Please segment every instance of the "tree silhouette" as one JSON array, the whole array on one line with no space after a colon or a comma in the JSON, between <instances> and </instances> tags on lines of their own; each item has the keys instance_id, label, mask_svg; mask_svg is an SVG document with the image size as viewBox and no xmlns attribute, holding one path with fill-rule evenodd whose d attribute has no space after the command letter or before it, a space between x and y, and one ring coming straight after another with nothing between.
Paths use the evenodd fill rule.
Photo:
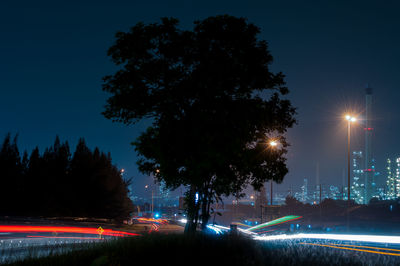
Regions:
<instances>
[{"instance_id":1,"label":"tree silhouette","mask_svg":"<svg viewBox=\"0 0 400 266\"><path fill-rule=\"evenodd\" d=\"M0 188L0 213L5 214L16 214L21 207L23 203L22 196L21 182L23 177L23 167L21 161L20 155L17 144L17 134L11 142L11 135L12 134L8 133L5 138L1 147L0 152L0 167L1 171L0 180L1 185Z\"/></svg>"},{"instance_id":2,"label":"tree silhouette","mask_svg":"<svg viewBox=\"0 0 400 266\"><path fill-rule=\"evenodd\" d=\"M11 135L7 133L0 150L0 167L2 171L0 177L1 184L0 189L0 215L65 216L95 217L121 219L128 217L133 210L133 205L128 196L128 185L123 179L118 169L112 163L111 156L102 152L96 147L93 153L86 145L84 139L80 139L72 158L68 142L61 143L58 135L53 145L45 150L42 156L37 146L31 153L29 157L25 151L21 160L17 145L17 135L11 142Z\"/></svg>"},{"instance_id":3,"label":"tree silhouette","mask_svg":"<svg viewBox=\"0 0 400 266\"><path fill-rule=\"evenodd\" d=\"M41 215L45 209L43 205L46 203L43 201L42 196L46 187L44 183L43 173L44 162L40 155L39 148L35 147L31 153L29 158L28 167L24 184L25 188L25 196L27 200L26 205L25 215Z\"/></svg>"},{"instance_id":4,"label":"tree silhouette","mask_svg":"<svg viewBox=\"0 0 400 266\"><path fill-rule=\"evenodd\" d=\"M296 122L293 116L295 112L289 101L280 98L289 91L284 85L283 74L270 72L269 65L273 62L266 41L258 39L259 28L243 19L225 15L207 18L196 22L193 30L182 30L178 28L178 20L171 18L163 18L160 23L147 24L138 23L128 32L117 32L115 43L108 52L115 64L121 68L115 74L104 78L103 90L112 94L103 113L109 119L127 124L135 123L142 119L151 118L152 124L134 143L137 151L143 157L138 161L140 171L148 174L153 173L159 181L165 182L166 186L173 189L181 185L188 186L187 199L188 217L187 232L194 232L200 213L203 227L207 224L211 203L231 194L240 196L243 188L250 184L259 189L266 180L271 179L280 183L287 172L284 155L287 145L283 133ZM275 150L266 148L266 139L272 136L278 137L282 148Z\"/></svg>"}]
</instances>

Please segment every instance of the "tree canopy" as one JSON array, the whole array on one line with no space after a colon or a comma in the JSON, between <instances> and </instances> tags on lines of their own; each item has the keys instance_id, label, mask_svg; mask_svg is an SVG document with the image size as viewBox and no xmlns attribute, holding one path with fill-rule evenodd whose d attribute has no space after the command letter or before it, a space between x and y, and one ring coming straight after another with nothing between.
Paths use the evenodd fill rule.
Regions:
<instances>
[{"instance_id":1,"label":"tree canopy","mask_svg":"<svg viewBox=\"0 0 400 266\"><path fill-rule=\"evenodd\" d=\"M120 172L116 166L112 164L111 156L102 152L96 147L92 152L87 146L84 139L80 139L75 151L71 156L68 142L61 143L57 136L54 143L41 154L37 146L31 153L29 157L26 151L21 159L17 144L17 135L11 141L11 135L7 134L0 148L0 183L0 215L62 216L63 217L72 216L121 219L128 217L133 210L133 205L128 196L128 182L123 179Z\"/></svg>"},{"instance_id":2,"label":"tree canopy","mask_svg":"<svg viewBox=\"0 0 400 266\"><path fill-rule=\"evenodd\" d=\"M187 197L188 215L188 230L194 230L200 213L205 227L209 217L210 204L224 196L233 195L240 196L243 189L250 184L258 190L269 178L280 183L287 172L285 155L288 145L283 134L295 123L295 111L289 100L282 98L288 91L282 73L271 73L270 68L272 58L266 41L258 38L261 29L243 18L224 15L196 21L192 30L186 30L178 28L178 20L171 18L162 18L160 23L144 24L139 22L127 32L117 32L115 44L109 49L108 54L119 68L117 72L104 78L103 90L111 94L105 107L104 116L114 121L129 124L135 123L143 119L150 119L152 124L134 143L136 151L142 156L138 162L139 168L144 173L152 173L169 188L173 189L183 185L188 187ZM279 149L268 148L267 141L272 138L279 140L280 145Z\"/></svg>"}]
</instances>

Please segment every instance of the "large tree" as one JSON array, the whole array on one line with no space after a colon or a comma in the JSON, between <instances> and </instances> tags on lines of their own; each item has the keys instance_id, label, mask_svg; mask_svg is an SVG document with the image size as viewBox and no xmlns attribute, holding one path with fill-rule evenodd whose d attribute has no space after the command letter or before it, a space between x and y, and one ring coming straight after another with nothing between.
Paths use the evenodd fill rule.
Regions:
<instances>
[{"instance_id":1,"label":"large tree","mask_svg":"<svg viewBox=\"0 0 400 266\"><path fill-rule=\"evenodd\" d=\"M145 173L152 173L169 188L174 189L181 185L188 186L187 198L188 218L187 231L194 231L199 217L205 227L209 217L211 203L229 195L240 196L243 189L250 184L258 190L268 178L280 183L287 172L284 156L288 145L283 134L295 123L294 115L295 111L288 100L281 97L289 92L283 80L283 73L272 73L269 67L272 62L272 57L268 50L267 42L259 39L260 29L245 19L224 15L209 18L195 22L193 30L185 30L178 28L178 20L171 18L163 18L160 23L148 24L138 23L128 32L117 32L115 44L109 49L108 54L119 68L117 72L104 78L103 90L111 94L103 113L110 120L131 124L147 118L153 123L134 143L136 149L142 157L138 162L140 170ZM272 137L278 138L281 144L279 149L272 150L267 147L267 140Z\"/></svg>"}]
</instances>

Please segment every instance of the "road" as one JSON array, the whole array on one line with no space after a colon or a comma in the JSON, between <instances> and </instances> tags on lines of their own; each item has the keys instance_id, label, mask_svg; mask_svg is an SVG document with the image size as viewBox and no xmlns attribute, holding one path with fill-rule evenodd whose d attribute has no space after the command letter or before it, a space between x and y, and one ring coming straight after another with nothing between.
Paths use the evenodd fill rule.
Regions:
<instances>
[{"instance_id":1,"label":"road","mask_svg":"<svg viewBox=\"0 0 400 266\"><path fill-rule=\"evenodd\" d=\"M96 227L81 226L39 225L13 224L11 225L0 225L0 264L12 260L16 260L28 256L36 257L58 252L64 252L69 250L82 248L85 243L96 243L123 237L133 237L141 235L131 231L119 230L100 226Z\"/></svg>"},{"instance_id":2,"label":"road","mask_svg":"<svg viewBox=\"0 0 400 266\"><path fill-rule=\"evenodd\" d=\"M125 237L136 237L148 232L157 231L164 233L174 233L183 232L183 227L178 225L170 224L166 221L161 223L156 220L147 219L139 222L133 225L118 226L99 222L80 222L62 221L28 220L24 221L7 221L0 225L0 264L9 261L18 260L28 256L33 257L44 256L53 253L59 253L86 247L91 244L93 244Z\"/></svg>"}]
</instances>

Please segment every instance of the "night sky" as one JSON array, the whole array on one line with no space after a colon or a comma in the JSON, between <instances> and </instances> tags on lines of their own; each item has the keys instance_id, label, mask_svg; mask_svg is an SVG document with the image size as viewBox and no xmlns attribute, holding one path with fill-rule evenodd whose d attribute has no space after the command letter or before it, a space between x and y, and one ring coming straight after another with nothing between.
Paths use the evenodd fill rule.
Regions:
<instances>
[{"instance_id":1,"label":"night sky","mask_svg":"<svg viewBox=\"0 0 400 266\"><path fill-rule=\"evenodd\" d=\"M130 144L146 126L146 122L130 127L114 123L100 115L108 95L101 90L102 77L117 70L105 53L114 41L114 34L118 31L125 31L140 21L147 23L156 22L163 16L179 18L182 28L191 29L193 21L215 15L224 14L246 17L262 29L261 37L269 42L271 52L274 57L273 71L281 71L285 74L290 93L288 97L297 108L299 124L289 131L288 136L291 146L288 156L289 174L276 190L285 192L291 184L297 190L306 177L311 185L315 185L316 165L319 164L321 183L328 185L342 185L346 161L346 123L342 120L346 110L351 109L361 117L364 110L364 89L368 82L374 91L374 128L373 151L382 184L385 178L384 164L387 157L400 156L399 138L400 126L399 104L400 66L400 5L394 1L262 1L103 1L0 1L0 138L8 132L19 133L19 149L31 151L37 144L42 150L53 143L56 133L63 140L68 140L73 150L79 137L84 137L91 148L98 146L104 151L111 152L115 164L126 169L126 174L134 178L133 193L142 197L144 185L150 182L150 178L138 173L136 165L136 153ZM362 148L364 139L361 122L354 127L352 142L353 149Z\"/></svg>"}]
</instances>

